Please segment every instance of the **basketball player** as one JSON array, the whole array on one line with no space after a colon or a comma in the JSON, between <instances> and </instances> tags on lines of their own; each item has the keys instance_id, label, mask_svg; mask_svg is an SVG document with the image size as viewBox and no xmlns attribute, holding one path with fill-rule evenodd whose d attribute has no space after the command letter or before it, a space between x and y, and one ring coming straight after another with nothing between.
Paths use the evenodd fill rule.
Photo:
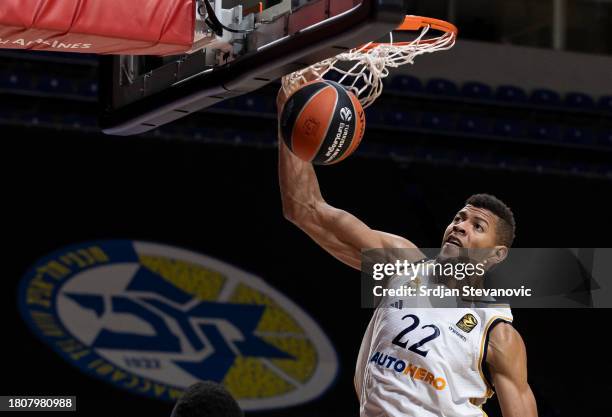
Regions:
<instances>
[{"instance_id":1,"label":"basketball player","mask_svg":"<svg viewBox=\"0 0 612 417\"><path fill-rule=\"evenodd\" d=\"M379 307L375 311L362 342L355 373L355 384L362 417L474 417L486 415L480 406L497 391L503 417L537 417L536 402L527 381L526 348L521 337L511 324L512 316L509 308L457 308L401 309ZM279 178L284 216L307 234L324 249L339 260L356 269L361 270L361 250L377 248L409 248L414 263L425 257L412 242L402 237L372 229L348 212L332 207L323 199L313 166L293 155L281 139L279 129ZM514 220L511 209L492 195L480 194L471 197L447 227L443 236L441 253L454 251L460 248L482 249L487 254L485 259L490 266L503 261L514 238ZM278 98L279 115L287 98L281 89Z\"/></svg>"}]
</instances>

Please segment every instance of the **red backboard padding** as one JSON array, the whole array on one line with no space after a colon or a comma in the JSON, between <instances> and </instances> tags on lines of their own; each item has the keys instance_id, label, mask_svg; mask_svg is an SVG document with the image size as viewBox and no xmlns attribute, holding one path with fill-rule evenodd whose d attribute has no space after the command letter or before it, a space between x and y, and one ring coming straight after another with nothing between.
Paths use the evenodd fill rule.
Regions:
<instances>
[{"instance_id":1,"label":"red backboard padding","mask_svg":"<svg viewBox=\"0 0 612 417\"><path fill-rule=\"evenodd\" d=\"M195 0L1 0L0 13L0 48L107 54L165 55L178 54L191 49L193 43L195 19Z\"/></svg>"}]
</instances>

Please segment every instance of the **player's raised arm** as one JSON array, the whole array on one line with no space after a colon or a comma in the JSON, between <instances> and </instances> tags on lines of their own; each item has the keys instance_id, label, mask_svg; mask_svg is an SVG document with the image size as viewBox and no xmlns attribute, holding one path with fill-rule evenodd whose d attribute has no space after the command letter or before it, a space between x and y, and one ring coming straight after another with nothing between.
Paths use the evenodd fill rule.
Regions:
<instances>
[{"instance_id":1,"label":"player's raised arm","mask_svg":"<svg viewBox=\"0 0 612 417\"><path fill-rule=\"evenodd\" d=\"M291 153L281 138L279 128L279 180L284 216L306 233L323 248L335 257L350 266L357 269L361 269L361 250L372 248L417 248L414 244L403 238L391 234L373 230L357 218L346 211L335 208L325 202L322 196L317 178L312 164L303 161ZM280 114L286 98L281 89L277 103Z\"/></svg>"},{"instance_id":2,"label":"player's raised arm","mask_svg":"<svg viewBox=\"0 0 612 417\"><path fill-rule=\"evenodd\" d=\"M525 345L519 333L509 324L501 323L491 331L487 355L487 362L499 400L503 417L537 417L537 408L535 399L527 380L527 362Z\"/></svg>"}]
</instances>

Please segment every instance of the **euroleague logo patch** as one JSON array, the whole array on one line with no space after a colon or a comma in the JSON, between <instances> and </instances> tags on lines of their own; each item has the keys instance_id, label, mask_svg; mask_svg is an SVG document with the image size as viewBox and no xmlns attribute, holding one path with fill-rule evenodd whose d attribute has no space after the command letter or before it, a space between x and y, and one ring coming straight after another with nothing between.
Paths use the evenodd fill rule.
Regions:
<instances>
[{"instance_id":1,"label":"euroleague logo patch","mask_svg":"<svg viewBox=\"0 0 612 417\"><path fill-rule=\"evenodd\" d=\"M348 107L343 107L340 111L340 116L341 120L345 122L349 122L353 119L352 112Z\"/></svg>"},{"instance_id":2,"label":"euroleague logo patch","mask_svg":"<svg viewBox=\"0 0 612 417\"><path fill-rule=\"evenodd\" d=\"M35 334L66 360L84 372L128 391L174 402L188 386L200 380L212 380L223 384L247 411L260 410L296 405L319 397L330 387L337 373L338 361L331 343L317 324L292 301L259 278L213 258L174 247L152 243L120 240L88 243L62 249L38 261L20 283L19 302L22 315Z\"/></svg>"},{"instance_id":3,"label":"euroleague logo patch","mask_svg":"<svg viewBox=\"0 0 612 417\"><path fill-rule=\"evenodd\" d=\"M465 315L456 323L457 327L465 332L469 333L470 332L477 326L478 322L475 316L469 313Z\"/></svg>"}]
</instances>

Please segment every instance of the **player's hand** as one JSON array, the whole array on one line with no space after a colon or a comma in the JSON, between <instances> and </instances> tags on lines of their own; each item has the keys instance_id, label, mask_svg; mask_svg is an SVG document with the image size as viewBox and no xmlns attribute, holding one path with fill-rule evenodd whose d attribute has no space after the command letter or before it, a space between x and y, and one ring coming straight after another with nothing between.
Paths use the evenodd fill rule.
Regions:
<instances>
[{"instance_id":1,"label":"player's hand","mask_svg":"<svg viewBox=\"0 0 612 417\"><path fill-rule=\"evenodd\" d=\"M288 96L285 91L282 85L278 92L276 100L277 112L279 120L282 112L282 110L288 98Z\"/></svg>"},{"instance_id":2,"label":"player's hand","mask_svg":"<svg viewBox=\"0 0 612 417\"><path fill-rule=\"evenodd\" d=\"M306 68L306 69L287 75L282 79L282 86L279 91L276 102L278 114L280 116L282 109L288 98L291 95L305 84L307 83L321 78L321 71L316 71L310 68Z\"/></svg>"}]
</instances>

